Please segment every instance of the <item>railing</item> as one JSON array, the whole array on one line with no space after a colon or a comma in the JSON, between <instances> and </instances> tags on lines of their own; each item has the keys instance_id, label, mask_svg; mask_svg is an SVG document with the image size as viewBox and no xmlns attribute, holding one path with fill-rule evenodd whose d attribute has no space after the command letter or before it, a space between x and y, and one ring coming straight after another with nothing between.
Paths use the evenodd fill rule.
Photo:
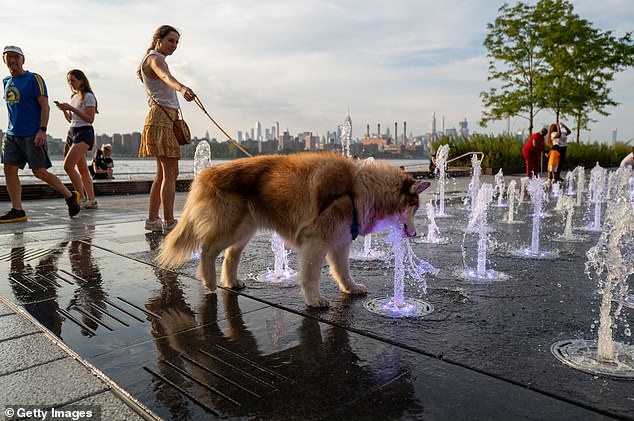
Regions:
<instances>
[{"instance_id":1,"label":"railing","mask_svg":"<svg viewBox=\"0 0 634 421\"><path fill-rule=\"evenodd\" d=\"M447 164L450 164L449 163L469 155L480 155L479 161L482 162L482 161L484 157L484 153L482 152L468 152L456 157L451 159L447 161Z\"/></svg>"},{"instance_id":2,"label":"railing","mask_svg":"<svg viewBox=\"0 0 634 421\"><path fill-rule=\"evenodd\" d=\"M462 158L466 156L472 155L476 154L475 155L479 156L479 160L481 163L484 157L484 153L482 152L468 152L456 157L455 157L447 161L447 164ZM431 164L411 164L413 165L409 165L403 166L404 169L409 170L414 169L419 171L423 171L423 165L426 165L428 172Z\"/></svg>"}]
</instances>

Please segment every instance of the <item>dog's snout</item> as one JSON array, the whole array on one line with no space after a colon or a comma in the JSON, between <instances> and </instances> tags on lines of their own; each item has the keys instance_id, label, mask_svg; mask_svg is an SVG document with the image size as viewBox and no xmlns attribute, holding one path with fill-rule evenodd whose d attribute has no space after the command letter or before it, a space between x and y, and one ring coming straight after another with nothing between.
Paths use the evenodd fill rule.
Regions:
<instances>
[{"instance_id":1,"label":"dog's snout","mask_svg":"<svg viewBox=\"0 0 634 421\"><path fill-rule=\"evenodd\" d=\"M407 224L404 224L403 229L404 227L404 232L407 237L415 237L416 235L416 231L410 232L410 231Z\"/></svg>"}]
</instances>

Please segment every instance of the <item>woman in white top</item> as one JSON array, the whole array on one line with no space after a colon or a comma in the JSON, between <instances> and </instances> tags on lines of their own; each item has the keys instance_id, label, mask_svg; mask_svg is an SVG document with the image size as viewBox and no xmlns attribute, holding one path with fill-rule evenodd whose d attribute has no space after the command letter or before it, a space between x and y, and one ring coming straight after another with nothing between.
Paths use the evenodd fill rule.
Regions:
<instances>
[{"instance_id":1,"label":"woman in white top","mask_svg":"<svg viewBox=\"0 0 634 421\"><path fill-rule=\"evenodd\" d=\"M174 228L177 222L173 211L178 171L178 162L180 158L180 148L173 131L173 120L178 116L179 104L176 92L180 92L185 100L192 101L195 97L194 92L188 87L179 82L170 72L166 62L166 57L174 53L179 43L180 34L173 26L163 25L155 31L152 42L137 71L139 77L143 83L148 97L148 104L150 108L145 120L139 153L140 157L151 156L155 157L157 166L156 175L151 188L148 217L145 224L145 229L151 231L159 231L166 235ZM159 210L162 206L164 221L159 217Z\"/></svg>"},{"instance_id":2,"label":"woman in white top","mask_svg":"<svg viewBox=\"0 0 634 421\"><path fill-rule=\"evenodd\" d=\"M81 209L98 209L98 204L95 197L91 175L86 160L86 153L93 148L95 140L94 129L92 125L97 112L97 102L86 76L81 70L73 69L67 73L67 79L72 92L70 103L61 103L55 102L58 108L63 111L65 118L70 124L66 142L68 149L64 162L64 168L70 179L75 190L79 192L81 197L80 202Z\"/></svg>"},{"instance_id":3,"label":"woman in white top","mask_svg":"<svg viewBox=\"0 0 634 421\"><path fill-rule=\"evenodd\" d=\"M564 165L565 161L567 146L567 138L571 133L570 129L563 123L559 122L556 124L551 124L549 131L548 137L549 141L549 145L553 145L553 149L555 149L560 153L559 164L557 170L555 174L555 179L559 181L563 181L560 176L561 169ZM565 131L561 131L563 127Z\"/></svg>"}]
</instances>

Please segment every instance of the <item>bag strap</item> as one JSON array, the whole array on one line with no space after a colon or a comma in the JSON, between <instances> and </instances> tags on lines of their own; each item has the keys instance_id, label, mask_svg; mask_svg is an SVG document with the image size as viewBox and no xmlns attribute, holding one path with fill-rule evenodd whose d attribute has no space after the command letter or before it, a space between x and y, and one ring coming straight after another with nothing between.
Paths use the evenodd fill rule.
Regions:
<instances>
[{"instance_id":1,"label":"bag strap","mask_svg":"<svg viewBox=\"0 0 634 421\"><path fill-rule=\"evenodd\" d=\"M143 84L147 94L150 99L165 112L169 119L174 123L178 118L177 119L173 119L164 107L160 104L158 102L153 96L145 84L145 76L143 70L143 65L149 56L149 55L145 57L145 58L141 64L140 69L140 73ZM182 120L183 113L179 105L178 111L180 114Z\"/></svg>"},{"instance_id":2,"label":"bag strap","mask_svg":"<svg viewBox=\"0 0 634 421\"><path fill-rule=\"evenodd\" d=\"M156 100L150 93L146 87L146 92L147 92L149 97L153 100L155 104L161 108L166 114L170 120L174 123L176 120L177 119L173 119L164 107L160 104ZM180 113L180 108L178 110ZM181 115L182 117L182 112Z\"/></svg>"}]
</instances>

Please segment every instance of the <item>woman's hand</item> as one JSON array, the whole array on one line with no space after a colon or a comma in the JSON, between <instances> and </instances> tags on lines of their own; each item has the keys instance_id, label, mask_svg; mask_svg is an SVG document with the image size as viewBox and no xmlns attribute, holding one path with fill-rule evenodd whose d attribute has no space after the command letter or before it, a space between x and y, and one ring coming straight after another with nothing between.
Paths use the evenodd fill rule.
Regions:
<instances>
[{"instance_id":1,"label":"woman's hand","mask_svg":"<svg viewBox=\"0 0 634 421\"><path fill-rule=\"evenodd\" d=\"M184 99L189 102L193 100L196 96L192 90L188 87L184 85L181 84L179 91L183 96Z\"/></svg>"},{"instance_id":2,"label":"woman's hand","mask_svg":"<svg viewBox=\"0 0 634 421\"><path fill-rule=\"evenodd\" d=\"M73 111L74 107L67 103L56 103L57 108L63 111Z\"/></svg>"}]
</instances>

